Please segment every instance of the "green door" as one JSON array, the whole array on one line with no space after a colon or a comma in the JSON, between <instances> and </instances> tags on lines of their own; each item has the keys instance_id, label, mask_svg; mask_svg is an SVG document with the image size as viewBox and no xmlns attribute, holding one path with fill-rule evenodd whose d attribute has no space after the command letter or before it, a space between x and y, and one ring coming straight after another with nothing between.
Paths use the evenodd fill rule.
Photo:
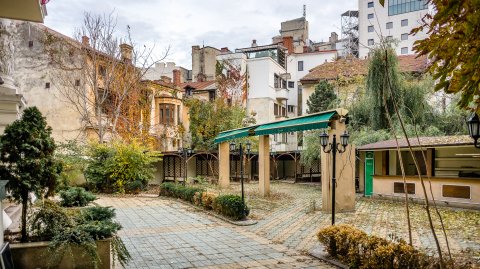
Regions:
<instances>
[{"instance_id":1,"label":"green door","mask_svg":"<svg viewBox=\"0 0 480 269\"><path fill-rule=\"evenodd\" d=\"M365 165L365 196L371 196L373 191L373 184L374 164L374 153L372 152L366 152Z\"/></svg>"}]
</instances>

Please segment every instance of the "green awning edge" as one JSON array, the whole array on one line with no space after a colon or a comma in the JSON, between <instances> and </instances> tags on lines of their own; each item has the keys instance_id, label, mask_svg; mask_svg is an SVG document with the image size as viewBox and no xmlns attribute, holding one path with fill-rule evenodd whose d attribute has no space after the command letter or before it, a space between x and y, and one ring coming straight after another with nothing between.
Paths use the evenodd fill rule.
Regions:
<instances>
[{"instance_id":1,"label":"green awning edge","mask_svg":"<svg viewBox=\"0 0 480 269\"><path fill-rule=\"evenodd\" d=\"M268 135L272 134L298 131L302 131L327 128L331 119L334 115L338 114L337 110L329 110L331 111L326 111L294 118L252 126L225 131L218 134L214 141L215 145L216 144L226 141L249 136Z\"/></svg>"},{"instance_id":2,"label":"green awning edge","mask_svg":"<svg viewBox=\"0 0 480 269\"><path fill-rule=\"evenodd\" d=\"M267 135L279 133L298 131L302 131L327 128L331 118L338 112L334 111L328 111L304 116L265 124L258 126L255 130L255 135Z\"/></svg>"},{"instance_id":3,"label":"green awning edge","mask_svg":"<svg viewBox=\"0 0 480 269\"><path fill-rule=\"evenodd\" d=\"M258 126L256 125L252 126L235 129L226 131L219 133L216 138L215 136L214 143L217 144L226 141L238 138L240 138L254 135L253 130Z\"/></svg>"}]
</instances>

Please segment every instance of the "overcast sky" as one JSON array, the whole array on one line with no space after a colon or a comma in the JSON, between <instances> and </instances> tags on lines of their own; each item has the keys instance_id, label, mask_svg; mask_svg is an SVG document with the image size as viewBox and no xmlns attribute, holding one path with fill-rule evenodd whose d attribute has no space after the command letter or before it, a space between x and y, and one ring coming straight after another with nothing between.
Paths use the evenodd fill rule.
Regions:
<instances>
[{"instance_id":1,"label":"overcast sky","mask_svg":"<svg viewBox=\"0 0 480 269\"><path fill-rule=\"evenodd\" d=\"M125 36L126 25L130 26L132 36L136 44L141 46L154 47L156 57L160 57L169 45L171 50L166 61L172 61L187 68L191 68L191 45L199 45L212 46L218 48L227 47L231 50L250 46L252 39L256 39L259 45L271 44L271 37L279 34L280 22L301 17L303 12L303 4L307 5L307 17L310 29L309 36L312 41L327 41L331 31L336 31L340 37L341 13L350 10L357 10L358 0L255 0L141 0L84 0L80 1L66 0L51 0L47 5L48 15L45 19L45 25L68 36L73 36L74 29L81 26L84 12L89 12L97 14L109 13L114 10L117 16L117 25L119 38Z\"/></svg>"}]
</instances>

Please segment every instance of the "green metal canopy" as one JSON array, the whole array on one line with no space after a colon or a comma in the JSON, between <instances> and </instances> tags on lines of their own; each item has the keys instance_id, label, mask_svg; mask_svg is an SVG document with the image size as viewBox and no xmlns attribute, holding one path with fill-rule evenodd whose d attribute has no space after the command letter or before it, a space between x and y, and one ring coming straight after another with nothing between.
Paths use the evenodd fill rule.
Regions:
<instances>
[{"instance_id":1,"label":"green metal canopy","mask_svg":"<svg viewBox=\"0 0 480 269\"><path fill-rule=\"evenodd\" d=\"M218 143L237 138L240 138L248 136L254 135L253 130L254 128L258 126L249 126L251 127L247 127L236 129L230 130L219 133L215 139L214 138L214 143Z\"/></svg>"},{"instance_id":2,"label":"green metal canopy","mask_svg":"<svg viewBox=\"0 0 480 269\"><path fill-rule=\"evenodd\" d=\"M218 134L214 141L216 144L226 141L239 138L256 135L268 135L272 134L289 132L310 130L327 128L330 120L338 112L335 110L333 111L329 111L307 115L305 116L278 121L255 126L246 127L222 132Z\"/></svg>"},{"instance_id":3,"label":"green metal canopy","mask_svg":"<svg viewBox=\"0 0 480 269\"><path fill-rule=\"evenodd\" d=\"M289 132L310 130L315 129L320 129L327 128L331 117L337 113L336 111L329 111L305 116L301 117L284 120L275 122L267 123L259 126L254 130L256 135L267 135L272 134Z\"/></svg>"}]
</instances>

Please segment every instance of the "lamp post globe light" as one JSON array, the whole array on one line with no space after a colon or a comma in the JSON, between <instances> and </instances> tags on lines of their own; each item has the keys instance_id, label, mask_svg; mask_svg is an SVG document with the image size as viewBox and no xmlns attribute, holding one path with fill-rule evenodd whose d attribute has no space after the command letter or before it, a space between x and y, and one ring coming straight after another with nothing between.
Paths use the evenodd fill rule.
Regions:
<instances>
[{"instance_id":1,"label":"lamp post globe light","mask_svg":"<svg viewBox=\"0 0 480 269\"><path fill-rule=\"evenodd\" d=\"M340 137L340 143L337 143L337 139L334 133L333 136L332 143L329 143L329 138L328 134L324 131L320 136L320 143L325 153L332 153L332 198L332 225L336 224L335 223L335 203L336 181L336 154L345 152L346 148L348 144L349 136L348 132L346 130ZM328 150L327 148L328 145Z\"/></svg>"},{"instance_id":2,"label":"lamp post globe light","mask_svg":"<svg viewBox=\"0 0 480 269\"><path fill-rule=\"evenodd\" d=\"M193 150L190 148L180 148L179 147L178 152L182 157L184 161L184 178L183 183L184 187L186 185L187 175L187 171L188 171L187 167L188 161L187 157L193 153Z\"/></svg>"},{"instance_id":3,"label":"lamp post globe light","mask_svg":"<svg viewBox=\"0 0 480 269\"><path fill-rule=\"evenodd\" d=\"M475 111L466 121L469 133L469 135L473 138L474 142L474 146L477 148L480 148L480 143L478 143L480 138L480 121L479 116Z\"/></svg>"},{"instance_id":4,"label":"lamp post globe light","mask_svg":"<svg viewBox=\"0 0 480 269\"><path fill-rule=\"evenodd\" d=\"M241 197L243 205L245 205L244 196L244 183L243 154L244 154L243 149L244 151L242 143L239 143L238 149L237 150L235 142L231 142L230 145L230 150L231 152L235 152L238 150L239 153L240 163L241 191ZM249 154L251 149L251 145L250 141L248 141L245 143L247 154L248 155ZM244 211L244 207L242 207L243 209Z\"/></svg>"}]
</instances>

